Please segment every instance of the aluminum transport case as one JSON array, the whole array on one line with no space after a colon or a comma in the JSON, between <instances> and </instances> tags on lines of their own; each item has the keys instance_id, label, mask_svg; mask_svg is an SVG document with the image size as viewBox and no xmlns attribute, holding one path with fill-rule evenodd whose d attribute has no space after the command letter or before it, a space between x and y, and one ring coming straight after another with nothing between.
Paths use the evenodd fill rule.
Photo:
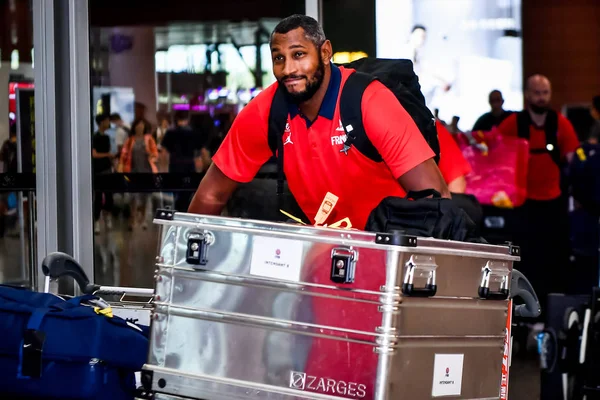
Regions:
<instances>
[{"instance_id":1,"label":"aluminum transport case","mask_svg":"<svg viewBox=\"0 0 600 400\"><path fill-rule=\"evenodd\" d=\"M507 298L513 262L518 261L519 247L484 245L404 236L399 233L384 234L190 214L159 210L154 223L162 224L148 362L141 378L149 391L197 399L429 399L438 397L468 399L498 399L500 394L508 302Z\"/></svg>"}]
</instances>

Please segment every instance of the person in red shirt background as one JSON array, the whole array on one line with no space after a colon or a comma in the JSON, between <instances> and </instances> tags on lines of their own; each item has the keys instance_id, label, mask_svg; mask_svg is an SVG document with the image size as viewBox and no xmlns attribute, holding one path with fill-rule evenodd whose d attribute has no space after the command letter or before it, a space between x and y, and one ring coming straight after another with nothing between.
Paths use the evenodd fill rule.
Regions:
<instances>
[{"instance_id":1,"label":"person in red shirt background","mask_svg":"<svg viewBox=\"0 0 600 400\"><path fill-rule=\"evenodd\" d=\"M451 193L465 193L467 184L466 177L472 170L470 165L463 155L458 145L452 135L440 121L436 119L436 127L438 136L440 151L440 158L438 166L446 183Z\"/></svg>"},{"instance_id":2,"label":"person in red shirt background","mask_svg":"<svg viewBox=\"0 0 600 400\"><path fill-rule=\"evenodd\" d=\"M271 103L278 86L283 86L289 105L288 124L282 138L285 150L284 169L290 191L308 218L315 216L326 194L330 192L339 197L336 207L326 222L331 223L347 217L355 228L363 229L370 212L387 196L404 196L407 191L433 188L446 197L450 196L447 186L433 158L434 154L412 119L391 91L378 81L371 83L364 93L362 99L363 122L367 135L384 160L379 163L372 161L355 149L343 153L345 133L340 121L339 96L346 80L353 70L335 66L331 61L333 53L331 43L327 40L318 22L304 15L295 15L282 20L271 34L271 46L273 72L277 81L249 103L236 118L198 189L188 211L203 214L220 214L230 196L239 184L251 181L259 170L272 156L268 141L268 120Z\"/></svg>"},{"instance_id":3,"label":"person in red shirt background","mask_svg":"<svg viewBox=\"0 0 600 400\"><path fill-rule=\"evenodd\" d=\"M527 200L520 210L521 229L517 237L522 251L520 268L532 283L543 306L548 293L563 292L563 283L562 274L568 263L568 238L567 201L561 190L561 167L571 160L574 152L579 146L579 141L572 125L565 117L551 109L551 83L547 77L540 75L533 75L526 81L525 92L526 109L519 113L514 113L502 122L498 128L504 136L529 136L530 153L528 171ZM547 125L555 121L550 129L557 131L548 133L556 136L558 150L554 158L552 151L556 150L547 137ZM519 118L527 118L529 132L519 132Z\"/></svg>"}]
</instances>

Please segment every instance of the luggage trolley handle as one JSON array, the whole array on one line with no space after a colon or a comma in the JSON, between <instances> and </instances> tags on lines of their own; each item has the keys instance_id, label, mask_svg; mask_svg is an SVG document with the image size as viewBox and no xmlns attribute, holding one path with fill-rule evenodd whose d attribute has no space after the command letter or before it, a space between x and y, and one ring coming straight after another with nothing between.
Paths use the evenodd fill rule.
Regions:
<instances>
[{"instance_id":1,"label":"luggage trolley handle","mask_svg":"<svg viewBox=\"0 0 600 400\"><path fill-rule=\"evenodd\" d=\"M510 299L520 298L524 304L515 305L514 310L514 315L518 317L529 318L537 318L541 313L541 309L539 301L534 289L530 282L527 279L520 271L513 269L512 274L510 288Z\"/></svg>"},{"instance_id":2,"label":"luggage trolley handle","mask_svg":"<svg viewBox=\"0 0 600 400\"><path fill-rule=\"evenodd\" d=\"M73 258L69 255L61 252L54 252L47 255L42 262L42 270L47 279L55 280L64 276L69 276L73 278L79 286L82 293L88 294L92 294L98 290L101 286L97 285L91 284L80 264Z\"/></svg>"},{"instance_id":3,"label":"luggage trolley handle","mask_svg":"<svg viewBox=\"0 0 600 400\"><path fill-rule=\"evenodd\" d=\"M478 294L480 298L488 300L506 300L509 295L509 270L505 267L497 268L494 266L494 262L488 262L482 269L482 276L480 285L478 289ZM490 281L493 276L501 276L501 281L499 291L494 291L490 289Z\"/></svg>"}]
</instances>

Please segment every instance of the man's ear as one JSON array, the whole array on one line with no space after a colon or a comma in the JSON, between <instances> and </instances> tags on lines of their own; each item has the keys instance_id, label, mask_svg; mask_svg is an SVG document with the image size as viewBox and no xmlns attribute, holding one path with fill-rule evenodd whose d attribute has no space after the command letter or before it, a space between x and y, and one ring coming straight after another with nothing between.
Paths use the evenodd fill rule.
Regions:
<instances>
[{"instance_id":1,"label":"man's ear","mask_svg":"<svg viewBox=\"0 0 600 400\"><path fill-rule=\"evenodd\" d=\"M327 40L322 44L321 49L321 58L324 64L328 64L331 60L333 55L332 46L330 40Z\"/></svg>"}]
</instances>

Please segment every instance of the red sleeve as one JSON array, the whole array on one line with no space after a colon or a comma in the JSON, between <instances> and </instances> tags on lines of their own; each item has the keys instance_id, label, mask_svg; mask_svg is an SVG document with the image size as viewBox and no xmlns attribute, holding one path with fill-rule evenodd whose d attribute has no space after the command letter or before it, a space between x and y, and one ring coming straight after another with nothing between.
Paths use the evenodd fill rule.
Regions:
<instances>
[{"instance_id":1,"label":"red sleeve","mask_svg":"<svg viewBox=\"0 0 600 400\"><path fill-rule=\"evenodd\" d=\"M498 129L502 135L507 136L518 137L517 114L519 114L515 112L505 119L498 127Z\"/></svg>"},{"instance_id":2,"label":"red sleeve","mask_svg":"<svg viewBox=\"0 0 600 400\"><path fill-rule=\"evenodd\" d=\"M272 96L265 90L247 105L237 116L218 150L212 159L215 164L226 176L235 181L243 183L250 182L262 166L272 155L268 142L268 113Z\"/></svg>"},{"instance_id":3,"label":"red sleeve","mask_svg":"<svg viewBox=\"0 0 600 400\"><path fill-rule=\"evenodd\" d=\"M561 157L565 157L566 154L574 152L580 145L580 143L574 128L569 120L560 114L559 116L558 143L561 155Z\"/></svg>"},{"instance_id":4,"label":"red sleeve","mask_svg":"<svg viewBox=\"0 0 600 400\"><path fill-rule=\"evenodd\" d=\"M379 82L375 81L367 87L363 95L362 106L363 124L368 137L379 152L393 175L397 179L418 165L434 157L434 153L409 115L392 92Z\"/></svg>"},{"instance_id":5,"label":"red sleeve","mask_svg":"<svg viewBox=\"0 0 600 400\"><path fill-rule=\"evenodd\" d=\"M440 149L440 160L438 166L445 180L448 184L458 178L466 175L471 172L471 166L465 158L450 132L440 123L436 121L436 125Z\"/></svg>"}]
</instances>

